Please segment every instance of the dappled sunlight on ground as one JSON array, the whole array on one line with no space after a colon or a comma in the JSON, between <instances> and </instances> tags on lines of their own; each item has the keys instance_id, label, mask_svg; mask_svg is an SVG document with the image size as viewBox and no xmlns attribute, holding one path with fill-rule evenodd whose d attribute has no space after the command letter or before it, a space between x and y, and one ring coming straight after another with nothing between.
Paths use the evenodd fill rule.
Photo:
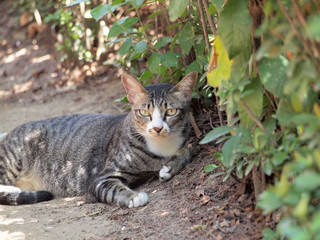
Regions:
<instances>
[{"instance_id":1,"label":"dappled sunlight on ground","mask_svg":"<svg viewBox=\"0 0 320 240\"><path fill-rule=\"evenodd\" d=\"M45 54L45 55L38 57L36 57L32 58L31 63L38 63L46 61L51 59L51 55L49 54Z\"/></svg>"},{"instance_id":2,"label":"dappled sunlight on ground","mask_svg":"<svg viewBox=\"0 0 320 240\"><path fill-rule=\"evenodd\" d=\"M21 240L27 239L25 238L25 234L23 232L19 231L19 226L23 224L24 224L24 219L20 217L11 217L7 214L4 214L8 211L5 211L4 206L0 206L0 239ZM13 230L7 230L7 226L10 226L8 225L15 226L15 229ZM9 212L13 214L17 214L18 211L13 210ZM7 207L10 208L14 208L12 207Z\"/></svg>"},{"instance_id":3,"label":"dappled sunlight on ground","mask_svg":"<svg viewBox=\"0 0 320 240\"><path fill-rule=\"evenodd\" d=\"M17 231L17 232L1 231L0 229L0 239L9 240L25 240L26 238L25 234L22 232Z\"/></svg>"},{"instance_id":4,"label":"dappled sunlight on ground","mask_svg":"<svg viewBox=\"0 0 320 240\"><path fill-rule=\"evenodd\" d=\"M2 61L3 64L11 63L18 59L19 57L28 55L29 53L30 55L30 51L25 48L23 48L17 51L18 52L13 52L10 54L4 57ZM11 51L13 51L12 49Z\"/></svg>"}]
</instances>

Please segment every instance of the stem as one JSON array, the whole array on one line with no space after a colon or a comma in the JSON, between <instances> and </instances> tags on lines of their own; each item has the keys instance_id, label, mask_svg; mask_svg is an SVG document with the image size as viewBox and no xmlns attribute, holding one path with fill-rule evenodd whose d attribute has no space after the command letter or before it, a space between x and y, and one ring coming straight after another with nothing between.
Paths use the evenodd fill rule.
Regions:
<instances>
[{"instance_id":1,"label":"stem","mask_svg":"<svg viewBox=\"0 0 320 240\"><path fill-rule=\"evenodd\" d=\"M298 4L297 4L296 0L291 0L292 4L293 2L294 9L299 20L304 29L308 28L307 27L307 24L305 19ZM313 49L316 53L318 58L320 58L320 51L316 45L315 41L311 38L309 39L310 41Z\"/></svg>"},{"instance_id":2,"label":"stem","mask_svg":"<svg viewBox=\"0 0 320 240\"><path fill-rule=\"evenodd\" d=\"M187 114L189 118L191 124L193 128L197 138L201 138L200 137L202 134L197 125L193 115L191 111L188 111Z\"/></svg>"},{"instance_id":3,"label":"stem","mask_svg":"<svg viewBox=\"0 0 320 240\"><path fill-rule=\"evenodd\" d=\"M136 13L138 18L139 18L139 22L141 26L143 33L143 34L145 38L148 43L149 47L151 44L151 42L150 42L148 37L145 31L143 23L142 23L138 9L139 8L135 8Z\"/></svg>"},{"instance_id":4,"label":"stem","mask_svg":"<svg viewBox=\"0 0 320 240\"><path fill-rule=\"evenodd\" d=\"M217 36L217 29L210 14L209 15L208 4L207 0L202 0L202 2L203 2L206 13L210 27L212 32L214 36Z\"/></svg>"},{"instance_id":5,"label":"stem","mask_svg":"<svg viewBox=\"0 0 320 240\"><path fill-rule=\"evenodd\" d=\"M295 34L299 40L302 44L309 56L317 63L319 62L316 60L309 47L309 43L303 39L302 35L301 34L297 28L295 24L292 20L290 16L285 7L281 1L282 0L277 0L278 4L279 4L282 11L285 17L291 26Z\"/></svg>"},{"instance_id":6,"label":"stem","mask_svg":"<svg viewBox=\"0 0 320 240\"><path fill-rule=\"evenodd\" d=\"M215 93L215 98L217 106L219 119L220 123L220 126L224 125L223 124L222 116L221 112L219 108L219 100L217 95Z\"/></svg>"},{"instance_id":7,"label":"stem","mask_svg":"<svg viewBox=\"0 0 320 240\"><path fill-rule=\"evenodd\" d=\"M261 130L267 135L269 134L268 132L263 125L258 119L252 112L244 102L240 102L240 104L247 112L256 123ZM271 140L276 147L279 145L274 141L275 140L271 138Z\"/></svg>"},{"instance_id":8,"label":"stem","mask_svg":"<svg viewBox=\"0 0 320 240\"><path fill-rule=\"evenodd\" d=\"M205 25L205 21L204 14L201 2L201 0L197 0L199 6L201 18L201 21L204 34L206 44L207 48L207 52L209 52L210 48L210 46L208 36L207 30Z\"/></svg>"}]
</instances>

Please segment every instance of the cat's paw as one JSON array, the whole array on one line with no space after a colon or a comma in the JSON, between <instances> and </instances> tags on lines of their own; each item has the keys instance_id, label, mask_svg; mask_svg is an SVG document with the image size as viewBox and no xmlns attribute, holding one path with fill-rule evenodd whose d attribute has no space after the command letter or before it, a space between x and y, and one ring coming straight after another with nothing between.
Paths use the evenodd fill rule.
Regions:
<instances>
[{"instance_id":1,"label":"cat's paw","mask_svg":"<svg viewBox=\"0 0 320 240\"><path fill-rule=\"evenodd\" d=\"M131 200L130 201L128 207L130 208L142 206L146 205L148 202L148 195L144 192L139 192L141 193L137 193L139 194Z\"/></svg>"},{"instance_id":2,"label":"cat's paw","mask_svg":"<svg viewBox=\"0 0 320 240\"><path fill-rule=\"evenodd\" d=\"M170 172L172 170L169 167L165 166L163 166L159 173L160 180L163 181L169 180L172 176Z\"/></svg>"}]
</instances>

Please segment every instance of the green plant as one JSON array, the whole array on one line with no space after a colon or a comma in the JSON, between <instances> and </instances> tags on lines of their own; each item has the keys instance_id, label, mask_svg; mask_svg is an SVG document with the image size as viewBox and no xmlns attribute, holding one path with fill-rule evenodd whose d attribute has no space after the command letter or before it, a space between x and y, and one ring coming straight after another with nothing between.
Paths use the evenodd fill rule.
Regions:
<instances>
[{"instance_id":1,"label":"green plant","mask_svg":"<svg viewBox=\"0 0 320 240\"><path fill-rule=\"evenodd\" d=\"M171 8L165 5L165 1L144 1L120 0L111 2L113 4L103 4L92 9L90 13L95 20L103 19L106 14L110 13L115 20L109 31L107 38L107 45L110 47L115 45L119 45L119 49L120 59L118 63L124 66L130 66L130 73L140 76L140 80L146 84L156 77L160 77L165 82L172 81L172 79L179 79L184 75L192 71L196 71L202 73L204 68L208 63L203 36L197 10L198 6L194 1L186 2L188 6L188 12L193 14L186 14L184 7L182 14L180 21L166 27L166 31L170 31L174 34L165 36L148 30L155 27L155 19L161 14L169 8L169 13ZM156 6L155 2L160 2L162 7L158 9L148 17L149 24L143 24L139 11L143 8L152 6ZM115 13L118 8L122 8L128 6L125 17L117 19ZM200 95L208 95L212 96L212 92L199 92ZM202 86L206 84L203 77L200 85ZM134 12L133 16L129 18L129 12ZM148 64L144 65L145 61ZM82 1L75 1L77 3Z\"/></svg>"},{"instance_id":2,"label":"green plant","mask_svg":"<svg viewBox=\"0 0 320 240\"><path fill-rule=\"evenodd\" d=\"M223 7L218 19L218 33L214 47L213 62L218 62L217 67L207 74L208 80L211 85L218 88L217 93L220 98L220 104L225 106L230 127L221 127L212 131L203 139L202 143L216 140L225 133L231 133L223 147L220 160L222 165L227 168L227 177L234 172L240 179L244 176L251 176L255 188L256 198L260 194L258 204L266 215L278 211L282 216L275 233L270 228L264 231L265 240L283 237L290 239L320 239L320 213L318 200L320 195L319 133L320 127L319 89L320 84L319 80L320 50L319 25L314 25L319 18L320 4L308 0L302 1L243 1L229 0ZM276 183L266 190L268 179ZM253 47L251 43L258 39L258 43ZM238 119L240 124L232 126ZM255 35L250 35L253 27ZM261 22L260 26L256 25L256 21Z\"/></svg>"}]
</instances>

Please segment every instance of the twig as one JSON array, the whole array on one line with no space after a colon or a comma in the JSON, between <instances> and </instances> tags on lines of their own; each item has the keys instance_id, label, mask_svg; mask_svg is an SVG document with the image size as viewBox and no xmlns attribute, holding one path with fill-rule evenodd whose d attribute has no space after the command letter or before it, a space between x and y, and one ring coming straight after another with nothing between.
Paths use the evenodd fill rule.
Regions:
<instances>
[{"instance_id":1,"label":"twig","mask_svg":"<svg viewBox=\"0 0 320 240\"><path fill-rule=\"evenodd\" d=\"M201 138L200 137L202 134L197 125L193 115L191 111L188 111L187 114L189 118L191 124L193 128L197 138Z\"/></svg>"},{"instance_id":2,"label":"twig","mask_svg":"<svg viewBox=\"0 0 320 240\"><path fill-rule=\"evenodd\" d=\"M261 130L267 135L269 134L268 132L263 125L252 112L245 103L241 101L240 104L247 112L256 123ZM271 138L271 140L276 147L279 145L274 141L275 140Z\"/></svg>"},{"instance_id":3,"label":"twig","mask_svg":"<svg viewBox=\"0 0 320 240\"><path fill-rule=\"evenodd\" d=\"M207 0L202 0L202 2L203 2L207 17L211 30L214 36L217 36L217 29L210 14L209 15L208 4Z\"/></svg>"},{"instance_id":4,"label":"twig","mask_svg":"<svg viewBox=\"0 0 320 240\"><path fill-rule=\"evenodd\" d=\"M215 98L217 106L219 119L220 125L221 127L223 124L222 115L220 110L219 107L219 100L217 95L215 93Z\"/></svg>"},{"instance_id":5,"label":"twig","mask_svg":"<svg viewBox=\"0 0 320 240\"><path fill-rule=\"evenodd\" d=\"M267 130L265 128L262 124L252 112L244 102L240 102L240 104L248 113L256 123L262 130L266 135L268 134Z\"/></svg>"},{"instance_id":6,"label":"twig","mask_svg":"<svg viewBox=\"0 0 320 240\"><path fill-rule=\"evenodd\" d=\"M293 4L294 8L294 9L299 20L301 24L304 28L305 29L307 28L307 24L305 19L298 4L297 4L296 0L291 0ZM310 37L310 41L313 48L316 53L318 58L320 58L320 51L316 45L315 41L311 38Z\"/></svg>"},{"instance_id":7,"label":"twig","mask_svg":"<svg viewBox=\"0 0 320 240\"><path fill-rule=\"evenodd\" d=\"M320 2L319 4L318 0L315 0L314 2L318 11L320 11Z\"/></svg>"},{"instance_id":8,"label":"twig","mask_svg":"<svg viewBox=\"0 0 320 240\"><path fill-rule=\"evenodd\" d=\"M314 56L311 51L309 47L308 41L307 43L303 38L301 34L297 28L295 24L292 20L287 11L285 7L281 1L282 0L277 0L278 4L279 4L282 11L285 17L291 26L295 34L299 40L302 44L309 56L317 63L317 61L314 57Z\"/></svg>"},{"instance_id":9,"label":"twig","mask_svg":"<svg viewBox=\"0 0 320 240\"><path fill-rule=\"evenodd\" d=\"M210 48L209 39L208 40L208 35L205 22L204 14L201 2L201 0L197 0L199 7L201 17L201 21L204 34L206 44L207 48L207 52L209 52Z\"/></svg>"},{"instance_id":10,"label":"twig","mask_svg":"<svg viewBox=\"0 0 320 240\"><path fill-rule=\"evenodd\" d=\"M155 32L157 36L158 39L159 36L159 28L158 23L159 25L158 20L158 16L159 15L155 16ZM156 10L158 13L159 9L159 3L157 0L155 3L156 7Z\"/></svg>"}]
</instances>

